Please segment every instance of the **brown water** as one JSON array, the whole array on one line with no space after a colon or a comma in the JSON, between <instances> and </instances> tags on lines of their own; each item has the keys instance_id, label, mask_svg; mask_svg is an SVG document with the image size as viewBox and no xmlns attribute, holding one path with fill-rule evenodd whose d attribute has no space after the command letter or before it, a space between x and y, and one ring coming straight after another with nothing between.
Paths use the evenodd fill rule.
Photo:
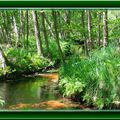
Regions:
<instances>
[{"instance_id":1,"label":"brown water","mask_svg":"<svg viewBox=\"0 0 120 120\"><path fill-rule=\"evenodd\" d=\"M0 106L0 109L21 109L31 109L29 110L37 109L44 110L49 109L47 110L62 109L80 109L79 106L79 104L74 103L68 99L62 97L60 94L58 86L58 77L59 77L57 73L52 73L54 74L40 74L32 76L28 76L20 79L5 83L0 83L0 92L1 100L4 101L4 104Z\"/></svg>"}]
</instances>

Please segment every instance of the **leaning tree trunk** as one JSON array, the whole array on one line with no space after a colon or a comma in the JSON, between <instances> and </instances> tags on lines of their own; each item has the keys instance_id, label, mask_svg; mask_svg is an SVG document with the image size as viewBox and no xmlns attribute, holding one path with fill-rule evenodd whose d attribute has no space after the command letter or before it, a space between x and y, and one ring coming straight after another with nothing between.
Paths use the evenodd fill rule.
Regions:
<instances>
[{"instance_id":1,"label":"leaning tree trunk","mask_svg":"<svg viewBox=\"0 0 120 120\"><path fill-rule=\"evenodd\" d=\"M106 9L103 13L103 47L106 47L108 43L108 22L107 11Z\"/></svg>"},{"instance_id":2,"label":"leaning tree trunk","mask_svg":"<svg viewBox=\"0 0 120 120\"><path fill-rule=\"evenodd\" d=\"M8 64L8 61L0 45L0 68L4 70ZM5 72L4 75L6 74Z\"/></svg>"},{"instance_id":3,"label":"leaning tree trunk","mask_svg":"<svg viewBox=\"0 0 120 120\"><path fill-rule=\"evenodd\" d=\"M91 12L92 11L88 10L88 44L87 42L89 50L91 50L93 46L92 39L92 25L91 16Z\"/></svg>"},{"instance_id":4,"label":"leaning tree trunk","mask_svg":"<svg viewBox=\"0 0 120 120\"><path fill-rule=\"evenodd\" d=\"M51 56L49 46L47 33L46 29L45 20L45 14L42 10L40 13L41 13L42 20L43 32L45 40L46 47L48 56L51 60L52 59Z\"/></svg>"},{"instance_id":5,"label":"leaning tree trunk","mask_svg":"<svg viewBox=\"0 0 120 120\"><path fill-rule=\"evenodd\" d=\"M33 18L34 22L35 36L36 38L37 52L40 57L42 55L43 57L43 53L42 42L41 40L39 28L37 15L37 11L32 11Z\"/></svg>"},{"instance_id":6,"label":"leaning tree trunk","mask_svg":"<svg viewBox=\"0 0 120 120\"><path fill-rule=\"evenodd\" d=\"M64 59L62 51L59 40L59 36L57 26L57 20L56 11L54 11L52 10L53 19L54 23L55 33L56 37L56 41L60 55L60 57L63 63L64 63Z\"/></svg>"},{"instance_id":7,"label":"leaning tree trunk","mask_svg":"<svg viewBox=\"0 0 120 120\"><path fill-rule=\"evenodd\" d=\"M52 28L52 26L47 17L48 16L44 16L45 18L46 23L48 24L48 28L51 35L52 36L54 37L54 32Z\"/></svg>"}]
</instances>

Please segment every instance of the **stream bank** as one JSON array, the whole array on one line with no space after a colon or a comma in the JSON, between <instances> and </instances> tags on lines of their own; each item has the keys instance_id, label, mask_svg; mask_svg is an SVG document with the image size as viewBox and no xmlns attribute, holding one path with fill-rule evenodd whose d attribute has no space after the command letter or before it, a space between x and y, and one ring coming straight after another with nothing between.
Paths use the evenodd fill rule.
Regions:
<instances>
[{"instance_id":1,"label":"stream bank","mask_svg":"<svg viewBox=\"0 0 120 120\"><path fill-rule=\"evenodd\" d=\"M59 94L58 83L58 74L56 73L51 74L46 73L48 74L40 74L33 77L29 76L16 80L12 80L14 81L0 83L0 94L1 98L5 103L0 107L2 111L3 109L7 110L26 109L38 109L42 110L47 109L66 109L72 107L76 107L76 105L70 105L73 104L67 101L68 100L62 99L62 97L60 93Z\"/></svg>"},{"instance_id":2,"label":"stream bank","mask_svg":"<svg viewBox=\"0 0 120 120\"><path fill-rule=\"evenodd\" d=\"M5 83L0 83L0 93L1 99L5 101L5 103L4 105L0 107L1 110L40 110L78 110L85 109L83 110L88 110L92 109L87 106L83 105L82 106L79 102L75 102L70 98L63 97L59 90L58 83L59 76L58 73L46 73L42 74L38 74L33 76L31 75L25 77L17 80Z\"/></svg>"}]
</instances>

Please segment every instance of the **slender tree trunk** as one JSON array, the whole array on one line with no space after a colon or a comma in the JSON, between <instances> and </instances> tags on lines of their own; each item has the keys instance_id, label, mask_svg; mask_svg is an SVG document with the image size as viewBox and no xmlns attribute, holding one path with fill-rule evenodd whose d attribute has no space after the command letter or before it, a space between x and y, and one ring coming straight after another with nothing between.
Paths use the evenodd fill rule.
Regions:
<instances>
[{"instance_id":1,"label":"slender tree trunk","mask_svg":"<svg viewBox=\"0 0 120 120\"><path fill-rule=\"evenodd\" d=\"M7 75L6 68L9 64L8 60L3 51L1 45L0 46L0 67L3 71L3 76L5 77Z\"/></svg>"},{"instance_id":2,"label":"slender tree trunk","mask_svg":"<svg viewBox=\"0 0 120 120\"><path fill-rule=\"evenodd\" d=\"M42 55L43 55L42 41L41 40L39 28L37 15L37 11L32 11L33 18L34 22L35 36L36 38L37 52L39 56Z\"/></svg>"},{"instance_id":3,"label":"slender tree trunk","mask_svg":"<svg viewBox=\"0 0 120 120\"><path fill-rule=\"evenodd\" d=\"M91 16L91 12L92 11L88 10L88 48L91 50L93 46L91 45L93 45L92 42L92 25Z\"/></svg>"},{"instance_id":4,"label":"slender tree trunk","mask_svg":"<svg viewBox=\"0 0 120 120\"><path fill-rule=\"evenodd\" d=\"M20 39L21 37L23 44L24 49L25 47L25 26L26 28L25 23L25 16L23 10L21 10L20 13L20 27L21 25L20 30Z\"/></svg>"},{"instance_id":5,"label":"slender tree trunk","mask_svg":"<svg viewBox=\"0 0 120 120\"><path fill-rule=\"evenodd\" d=\"M47 33L45 23L45 14L42 10L41 13L42 20L43 30L45 41L46 46L48 55L49 58L52 59L51 56L49 46Z\"/></svg>"},{"instance_id":6,"label":"slender tree trunk","mask_svg":"<svg viewBox=\"0 0 120 120\"><path fill-rule=\"evenodd\" d=\"M61 47L59 41L59 36L57 26L57 20L56 11L54 11L52 10L53 19L54 23L55 33L56 37L56 41L60 55L60 57L63 63L64 63L64 59Z\"/></svg>"},{"instance_id":7,"label":"slender tree trunk","mask_svg":"<svg viewBox=\"0 0 120 120\"><path fill-rule=\"evenodd\" d=\"M4 12L6 13L6 27L8 38L8 42L11 46L12 44L11 39L11 35L10 31L11 29L11 25L10 16L8 11Z\"/></svg>"},{"instance_id":8,"label":"slender tree trunk","mask_svg":"<svg viewBox=\"0 0 120 120\"><path fill-rule=\"evenodd\" d=\"M107 11L106 9L103 13L103 47L107 46L108 42L108 20L107 15Z\"/></svg>"},{"instance_id":9,"label":"slender tree trunk","mask_svg":"<svg viewBox=\"0 0 120 120\"><path fill-rule=\"evenodd\" d=\"M70 28L70 22L71 14L70 10L66 10L68 11L65 11L65 22L68 28L67 32L65 34L65 38L66 40L70 38L70 31L69 26Z\"/></svg>"},{"instance_id":10,"label":"slender tree trunk","mask_svg":"<svg viewBox=\"0 0 120 120\"><path fill-rule=\"evenodd\" d=\"M25 47L25 42L24 31L25 33L24 26L24 17L23 12L24 11L20 10L20 27L21 25L20 30L20 34L19 32L20 36L20 39L24 40L23 41L23 47Z\"/></svg>"},{"instance_id":11,"label":"slender tree trunk","mask_svg":"<svg viewBox=\"0 0 120 120\"><path fill-rule=\"evenodd\" d=\"M62 34L61 36L62 30L61 24L62 26L61 21L61 15L60 11L56 11L57 19L58 23L57 21L58 25L59 31L59 38L62 39Z\"/></svg>"},{"instance_id":12,"label":"slender tree trunk","mask_svg":"<svg viewBox=\"0 0 120 120\"><path fill-rule=\"evenodd\" d=\"M98 46L100 47L101 46L100 35L100 30L101 26L100 28L101 18L101 14L102 13L98 12L98 36L97 34L98 40Z\"/></svg>"},{"instance_id":13,"label":"slender tree trunk","mask_svg":"<svg viewBox=\"0 0 120 120\"><path fill-rule=\"evenodd\" d=\"M85 31L85 11L82 11L81 16L82 29L82 39L84 42L85 51L85 55L88 55L87 44L87 39Z\"/></svg>"},{"instance_id":14,"label":"slender tree trunk","mask_svg":"<svg viewBox=\"0 0 120 120\"><path fill-rule=\"evenodd\" d=\"M5 42L5 37L6 39L4 30L3 25L1 29L2 30L3 38Z\"/></svg>"},{"instance_id":15,"label":"slender tree trunk","mask_svg":"<svg viewBox=\"0 0 120 120\"><path fill-rule=\"evenodd\" d=\"M45 15L45 20L48 25L49 30L51 35L54 37L54 32L52 28L52 26L47 17Z\"/></svg>"},{"instance_id":16,"label":"slender tree trunk","mask_svg":"<svg viewBox=\"0 0 120 120\"><path fill-rule=\"evenodd\" d=\"M8 43L9 43L9 35L8 30L7 23L6 19L7 21L5 11L2 11L2 15L4 23L3 23L5 31L5 42Z\"/></svg>"},{"instance_id":17,"label":"slender tree trunk","mask_svg":"<svg viewBox=\"0 0 120 120\"><path fill-rule=\"evenodd\" d=\"M28 50L28 45L29 45L28 41L29 35L29 13L27 9L26 14L27 19L26 17L27 21L27 37L26 35L27 41L27 48Z\"/></svg>"},{"instance_id":18,"label":"slender tree trunk","mask_svg":"<svg viewBox=\"0 0 120 120\"><path fill-rule=\"evenodd\" d=\"M0 28L1 39L1 43L4 43L5 37L3 27L2 25Z\"/></svg>"},{"instance_id":19,"label":"slender tree trunk","mask_svg":"<svg viewBox=\"0 0 120 120\"><path fill-rule=\"evenodd\" d=\"M15 16L13 16L14 27L14 31L16 35L16 47L18 47L19 41L19 37L17 25Z\"/></svg>"},{"instance_id":20,"label":"slender tree trunk","mask_svg":"<svg viewBox=\"0 0 120 120\"><path fill-rule=\"evenodd\" d=\"M3 51L0 45L0 68L5 69L6 65L7 67L7 62L8 62L6 57L5 56Z\"/></svg>"}]
</instances>

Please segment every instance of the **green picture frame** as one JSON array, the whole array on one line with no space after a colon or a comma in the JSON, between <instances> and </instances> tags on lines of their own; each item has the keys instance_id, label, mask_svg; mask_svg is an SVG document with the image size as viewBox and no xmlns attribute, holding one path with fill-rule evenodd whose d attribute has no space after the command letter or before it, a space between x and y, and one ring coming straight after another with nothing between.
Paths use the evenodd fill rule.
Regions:
<instances>
[{"instance_id":1,"label":"green picture frame","mask_svg":"<svg viewBox=\"0 0 120 120\"><path fill-rule=\"evenodd\" d=\"M85 110L79 111L56 111L52 110L54 111L0 111L0 119L119 119L120 117L120 111L111 111L113 110L107 111L103 111L105 110L99 111L83 111Z\"/></svg>"},{"instance_id":2,"label":"green picture frame","mask_svg":"<svg viewBox=\"0 0 120 120\"><path fill-rule=\"evenodd\" d=\"M107 1L109 0L96 0L98 1L92 0L74 0L76 1L68 0L33 0L35 1L29 0L0 0L0 6L1 8L8 7L10 8L15 7L23 7L21 8L28 7L32 8L35 7L45 7L49 8L52 7L73 7L71 8L76 7L113 7L111 8L115 7L119 7L120 5L119 6L120 1L118 0L113 1L111 0Z\"/></svg>"},{"instance_id":3,"label":"green picture frame","mask_svg":"<svg viewBox=\"0 0 120 120\"><path fill-rule=\"evenodd\" d=\"M0 119L120 119L120 111L118 110L81 110L80 111L76 110L70 110L61 111L63 110L55 111L57 110L38 111L34 111L30 110L26 111L20 111L14 110L16 111L12 111L2 110L4 111L0 111ZM39 8L64 8L62 7L71 8L86 8L84 7L91 8L107 8L118 9L120 6L120 1L112 1L108 0L108 1L103 0L95 1L88 0L88 1L73 1L65 0L67 1L60 0L62 1L52 0L46 0L38 1L40 0L35 1L25 0L4 0L0 0L0 9L6 9L21 8L25 8L23 9L29 8L31 9L36 7ZM115 8L116 7L118 8Z\"/></svg>"}]
</instances>

